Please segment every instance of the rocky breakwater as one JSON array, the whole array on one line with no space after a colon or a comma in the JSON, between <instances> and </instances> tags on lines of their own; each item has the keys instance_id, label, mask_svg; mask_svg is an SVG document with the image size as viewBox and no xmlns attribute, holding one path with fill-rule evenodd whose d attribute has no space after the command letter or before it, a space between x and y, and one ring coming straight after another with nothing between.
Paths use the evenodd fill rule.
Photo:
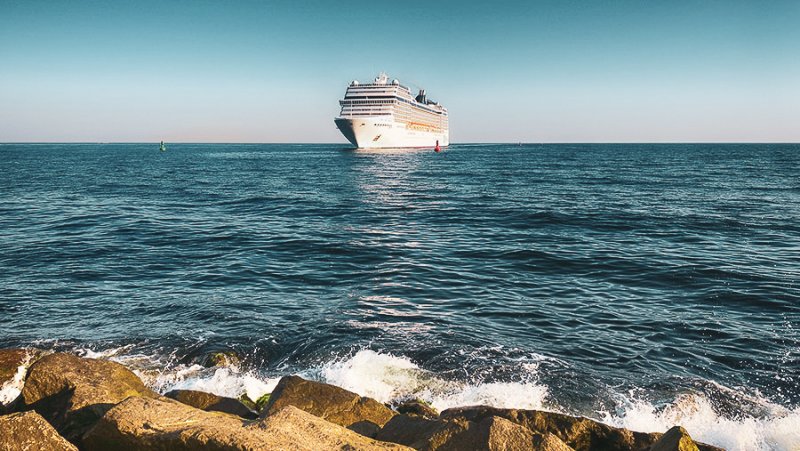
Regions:
<instances>
[{"instance_id":1,"label":"rocky breakwater","mask_svg":"<svg viewBox=\"0 0 800 451\"><path fill-rule=\"evenodd\" d=\"M664 434L636 432L612 427L588 419L548 412L475 406L446 410L440 414L421 401L415 400L391 408L379 402L331 385L291 376L283 377L259 413L237 400L195 391L175 391L163 396L148 389L134 373L117 363L60 353L41 356L25 371L18 366L27 361L19 358L20 350L0 350L0 385L22 383L16 375L25 374L19 398L5 404L6 414L0 416L0 450L34 449L53 450L161 449L266 450L280 449L301 450L531 450L564 451L622 450L626 451L715 450L719 448L694 442L684 430L677 426Z\"/></svg>"}]
</instances>

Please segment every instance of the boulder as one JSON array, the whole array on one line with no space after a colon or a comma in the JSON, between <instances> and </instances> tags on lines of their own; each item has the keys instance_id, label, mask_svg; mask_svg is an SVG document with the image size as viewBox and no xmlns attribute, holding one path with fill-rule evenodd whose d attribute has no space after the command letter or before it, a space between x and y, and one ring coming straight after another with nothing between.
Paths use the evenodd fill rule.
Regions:
<instances>
[{"instance_id":1,"label":"boulder","mask_svg":"<svg viewBox=\"0 0 800 451\"><path fill-rule=\"evenodd\" d=\"M403 414L418 416L425 418L433 419L438 418L439 414L432 406L424 401L417 399L412 399L414 400L404 401L397 405L395 409L398 413Z\"/></svg>"},{"instance_id":2,"label":"boulder","mask_svg":"<svg viewBox=\"0 0 800 451\"><path fill-rule=\"evenodd\" d=\"M453 419L460 418L471 421L478 422L493 416L500 417L522 426L533 432L544 434L552 434L567 445L578 451L583 451L603 449L629 451L647 449L660 438L660 434L636 432L621 428L616 428L582 417L574 417L558 413L530 410L496 408L485 406L474 406L461 408L447 409L439 415L441 419Z\"/></svg>"},{"instance_id":3,"label":"boulder","mask_svg":"<svg viewBox=\"0 0 800 451\"><path fill-rule=\"evenodd\" d=\"M207 411L214 411L226 413L249 419L254 419L258 418L258 414L250 409L237 399L229 398L199 391L189 390L174 390L165 394L165 396L196 408Z\"/></svg>"},{"instance_id":4,"label":"boulder","mask_svg":"<svg viewBox=\"0 0 800 451\"><path fill-rule=\"evenodd\" d=\"M670 429L650 448L650 451L699 451L698 447L691 438L686 430L679 426L675 426Z\"/></svg>"},{"instance_id":5,"label":"boulder","mask_svg":"<svg viewBox=\"0 0 800 451\"><path fill-rule=\"evenodd\" d=\"M40 414L64 436L75 443L85 431L114 405L131 396L158 397L156 393L145 387L141 380L132 372L118 363L102 360L82 358L70 354L56 353L41 358L30 366L21 396L21 410L34 410Z\"/></svg>"},{"instance_id":6,"label":"boulder","mask_svg":"<svg viewBox=\"0 0 800 451\"><path fill-rule=\"evenodd\" d=\"M373 423L380 427L390 420L396 413L376 400L358 395L354 393L335 386L319 382L305 380L297 376L286 376L280 380L261 413L262 418L267 417L290 405L322 418L330 422L347 427L359 422L368 421Z\"/></svg>"},{"instance_id":7,"label":"boulder","mask_svg":"<svg viewBox=\"0 0 800 451\"><path fill-rule=\"evenodd\" d=\"M289 406L262 420L253 425L281 439L282 443L272 449L283 448L320 450L324 449L353 450L379 450L386 449L411 451L411 449L397 444L382 442L365 437L333 423L324 420L293 406Z\"/></svg>"},{"instance_id":8,"label":"boulder","mask_svg":"<svg viewBox=\"0 0 800 451\"><path fill-rule=\"evenodd\" d=\"M430 437L443 427L443 421L427 419L422 417L403 414L395 416L382 427L373 438L383 441L396 443L414 447L420 446L417 442L425 440Z\"/></svg>"},{"instance_id":9,"label":"boulder","mask_svg":"<svg viewBox=\"0 0 800 451\"><path fill-rule=\"evenodd\" d=\"M541 451L571 451L572 449L552 434L535 433L524 427L500 417L487 417L478 422L469 421L462 418L443 420L429 420L417 416L399 415L388 422L376 436L377 439L404 444L421 451L455 451L459 450L500 451L530 450Z\"/></svg>"},{"instance_id":10,"label":"boulder","mask_svg":"<svg viewBox=\"0 0 800 451\"><path fill-rule=\"evenodd\" d=\"M532 410L494 408L486 406L473 406L445 410L440 414L440 418L445 419L461 418L472 421L479 421L487 417L496 416L503 418L525 427L534 432L545 434L552 434L563 442L577 451L596 450L610 450L631 451L648 450L665 434L637 432L622 428L617 428L592 420L582 417L574 417L557 413ZM693 441L700 451L723 451L721 448ZM381 438L379 433L376 437Z\"/></svg>"},{"instance_id":11,"label":"boulder","mask_svg":"<svg viewBox=\"0 0 800 451\"><path fill-rule=\"evenodd\" d=\"M347 430L348 429L370 438L374 438L377 434L381 427L371 421L363 420L364 421L357 422L347 426Z\"/></svg>"},{"instance_id":12,"label":"boulder","mask_svg":"<svg viewBox=\"0 0 800 451\"><path fill-rule=\"evenodd\" d=\"M88 450L124 449L133 451L158 449L181 450L268 450L281 449L304 450L378 450L382 449L405 450L409 449L398 445L379 442L362 436L343 427L325 421L290 405L268 417L254 422L248 422L226 414L202 411L169 399L153 399L133 397L122 402L107 412L85 435L82 442L83 449Z\"/></svg>"},{"instance_id":13,"label":"boulder","mask_svg":"<svg viewBox=\"0 0 800 451\"><path fill-rule=\"evenodd\" d=\"M218 367L237 366L241 364L241 359L237 353L233 351L225 351L223 352L214 352L207 355L203 361L203 366L211 368L212 367Z\"/></svg>"},{"instance_id":14,"label":"boulder","mask_svg":"<svg viewBox=\"0 0 800 451\"><path fill-rule=\"evenodd\" d=\"M58 434L56 430L42 417L35 412L24 412L0 416L0 451L36 450L41 451L77 451L76 447Z\"/></svg>"}]
</instances>

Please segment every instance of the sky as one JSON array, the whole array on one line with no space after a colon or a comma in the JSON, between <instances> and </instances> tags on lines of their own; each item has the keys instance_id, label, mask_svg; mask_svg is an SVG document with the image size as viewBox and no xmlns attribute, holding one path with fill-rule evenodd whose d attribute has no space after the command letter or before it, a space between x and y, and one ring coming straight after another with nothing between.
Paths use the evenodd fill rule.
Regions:
<instances>
[{"instance_id":1,"label":"sky","mask_svg":"<svg viewBox=\"0 0 800 451\"><path fill-rule=\"evenodd\" d=\"M0 0L0 142L293 142L346 143L333 123L347 84L354 79L369 81L382 70L413 89L421 88L449 109L451 142L800 142L800 1L570 1L301 1L72 1Z\"/></svg>"}]
</instances>

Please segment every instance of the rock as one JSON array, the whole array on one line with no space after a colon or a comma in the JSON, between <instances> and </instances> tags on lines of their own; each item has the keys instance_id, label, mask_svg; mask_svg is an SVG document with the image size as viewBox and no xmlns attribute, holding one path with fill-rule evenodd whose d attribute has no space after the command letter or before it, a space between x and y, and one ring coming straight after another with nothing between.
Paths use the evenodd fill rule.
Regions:
<instances>
[{"instance_id":1,"label":"rock","mask_svg":"<svg viewBox=\"0 0 800 451\"><path fill-rule=\"evenodd\" d=\"M293 406L288 406L280 411L262 420L254 425L282 439L284 444L281 448L298 448L318 450L326 449L353 450L376 450L387 449L412 451L408 448L397 444L382 442L368 438L312 415Z\"/></svg>"},{"instance_id":2,"label":"rock","mask_svg":"<svg viewBox=\"0 0 800 451\"><path fill-rule=\"evenodd\" d=\"M34 450L43 451L77 451L76 447L59 435L55 429L42 417L37 412L24 412L0 416L0 451Z\"/></svg>"},{"instance_id":3,"label":"rock","mask_svg":"<svg viewBox=\"0 0 800 451\"><path fill-rule=\"evenodd\" d=\"M421 451L439 451L476 450L497 451L502 450L571 451L572 449L552 434L535 433L520 425L499 417L487 417L478 422L469 421L462 418L443 420L429 420L417 416L399 415L388 422L376 436L376 439L404 444Z\"/></svg>"},{"instance_id":4,"label":"rock","mask_svg":"<svg viewBox=\"0 0 800 451\"><path fill-rule=\"evenodd\" d=\"M470 423L470 427L464 433L454 436L447 446L439 449L444 450L454 450L466 449L465 446L475 445L474 449L493 451L531 450L540 451L575 451L555 436L549 433L545 434L535 433L511 421L498 417L490 417L478 423Z\"/></svg>"},{"instance_id":5,"label":"rock","mask_svg":"<svg viewBox=\"0 0 800 451\"><path fill-rule=\"evenodd\" d=\"M29 353L24 349L0 349L0 386L2 386L9 382L14 380L20 366L24 365L29 357Z\"/></svg>"},{"instance_id":6,"label":"rock","mask_svg":"<svg viewBox=\"0 0 800 451\"><path fill-rule=\"evenodd\" d=\"M363 397L351 392L335 386L319 382L305 380L297 376L286 376L281 379L273 391L267 404L261 414L262 418L273 414L287 406L291 405L336 424L346 427L365 420L377 425L382 426L396 415L391 409L371 398Z\"/></svg>"},{"instance_id":7,"label":"rock","mask_svg":"<svg viewBox=\"0 0 800 451\"><path fill-rule=\"evenodd\" d=\"M419 416L426 418L433 419L438 418L439 414L431 405L421 400L415 399L409 401L405 401L397 405L396 410L398 413L403 414Z\"/></svg>"},{"instance_id":8,"label":"rock","mask_svg":"<svg viewBox=\"0 0 800 451\"><path fill-rule=\"evenodd\" d=\"M347 430L348 429L370 438L374 438L377 434L381 427L376 424L372 422L367 420L362 420L364 421L357 422L347 426Z\"/></svg>"},{"instance_id":9,"label":"rock","mask_svg":"<svg viewBox=\"0 0 800 451\"><path fill-rule=\"evenodd\" d=\"M233 351L225 351L223 352L215 352L207 355L203 362L203 366L211 368L212 367L218 367L237 366L241 364L241 359L237 353Z\"/></svg>"},{"instance_id":10,"label":"rock","mask_svg":"<svg viewBox=\"0 0 800 451\"><path fill-rule=\"evenodd\" d=\"M249 419L254 419L258 418L258 414L250 409L238 400L199 391L189 390L174 390L165 394L165 396L196 408L207 411L214 411L226 413Z\"/></svg>"},{"instance_id":11,"label":"rock","mask_svg":"<svg viewBox=\"0 0 800 451\"><path fill-rule=\"evenodd\" d=\"M290 406L274 413L269 417L253 422L244 421L235 417L215 412L205 412L166 398L161 400L133 397L122 402L107 412L85 436L82 443L85 450L123 449L132 451L157 449L182 450L208 449L213 450L268 450L281 449L304 450L373 450L387 449L408 450L400 445L378 442Z\"/></svg>"},{"instance_id":12,"label":"rock","mask_svg":"<svg viewBox=\"0 0 800 451\"><path fill-rule=\"evenodd\" d=\"M259 410L255 402L249 398L249 396L245 393L238 398L238 400L244 405L251 410L258 412Z\"/></svg>"},{"instance_id":13,"label":"rock","mask_svg":"<svg viewBox=\"0 0 800 451\"><path fill-rule=\"evenodd\" d=\"M646 449L658 440L661 434L656 434L636 432L621 428L616 428L582 417L573 417L562 414L532 410L503 409L484 406L475 406L445 410L440 415L441 419L452 419L461 418L471 421L479 422L486 418L494 416L500 417L522 426L533 432L544 434L552 434L566 444L578 451L583 451L603 449L618 450L635 450Z\"/></svg>"},{"instance_id":14,"label":"rock","mask_svg":"<svg viewBox=\"0 0 800 451\"><path fill-rule=\"evenodd\" d=\"M417 416L401 414L395 416L384 425L373 438L383 441L396 443L414 447L413 445L420 440L424 440L431 436L442 428L442 421L432 420Z\"/></svg>"},{"instance_id":15,"label":"rock","mask_svg":"<svg viewBox=\"0 0 800 451\"><path fill-rule=\"evenodd\" d=\"M269 401L271 396L271 393L266 393L258 398L255 402L255 410L259 412L261 412Z\"/></svg>"},{"instance_id":16,"label":"rock","mask_svg":"<svg viewBox=\"0 0 800 451\"><path fill-rule=\"evenodd\" d=\"M28 351L21 349L0 349L0 414L7 413L13 411L17 403L17 400L20 394L25 374L25 365L31 357Z\"/></svg>"},{"instance_id":17,"label":"rock","mask_svg":"<svg viewBox=\"0 0 800 451\"><path fill-rule=\"evenodd\" d=\"M650 448L650 451L699 451L698 447L691 438L686 430L679 426L675 426L670 429Z\"/></svg>"},{"instance_id":18,"label":"rock","mask_svg":"<svg viewBox=\"0 0 800 451\"><path fill-rule=\"evenodd\" d=\"M158 397L158 395L146 387L136 375L118 363L102 360L82 358L70 354L56 353L41 358L30 366L21 396L21 410L32 409L39 413L65 437L75 443L86 430L115 404L131 396Z\"/></svg>"}]
</instances>

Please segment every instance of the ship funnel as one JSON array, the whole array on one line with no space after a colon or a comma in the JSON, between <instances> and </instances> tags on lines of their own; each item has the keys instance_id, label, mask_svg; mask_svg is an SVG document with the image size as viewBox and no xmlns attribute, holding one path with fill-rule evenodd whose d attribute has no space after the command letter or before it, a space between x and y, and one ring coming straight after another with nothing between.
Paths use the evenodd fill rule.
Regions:
<instances>
[{"instance_id":1,"label":"ship funnel","mask_svg":"<svg viewBox=\"0 0 800 451\"><path fill-rule=\"evenodd\" d=\"M420 88L419 93L416 97L415 100L420 103L426 103L426 97L425 90Z\"/></svg>"}]
</instances>

